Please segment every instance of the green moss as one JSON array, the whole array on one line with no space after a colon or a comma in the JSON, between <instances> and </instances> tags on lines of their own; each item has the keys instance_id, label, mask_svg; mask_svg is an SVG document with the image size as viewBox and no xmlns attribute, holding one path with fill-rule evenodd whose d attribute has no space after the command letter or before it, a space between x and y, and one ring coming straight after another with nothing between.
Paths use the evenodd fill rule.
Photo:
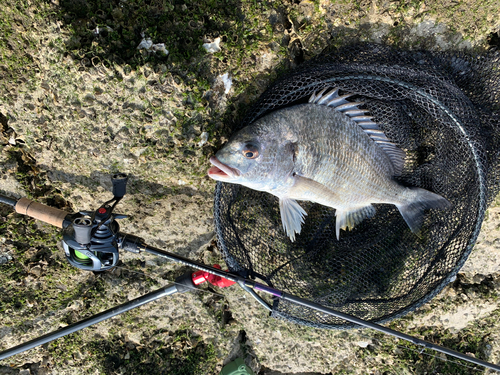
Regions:
<instances>
[{"instance_id":1,"label":"green moss","mask_svg":"<svg viewBox=\"0 0 500 375\"><path fill-rule=\"evenodd\" d=\"M50 12L44 1L39 0L35 0L35 4L36 12L32 12L33 7L29 5L24 1L18 0L10 0L4 6L0 6L0 33L2 36L0 39L0 60L3 64L0 68L0 78L5 81L12 81L27 75L32 79L34 75L34 61L32 55L36 49L37 42L32 32L34 22L40 23Z\"/></svg>"},{"instance_id":2,"label":"green moss","mask_svg":"<svg viewBox=\"0 0 500 375\"><path fill-rule=\"evenodd\" d=\"M49 344L49 351L56 360L57 366L66 367L71 360L73 367L78 367L82 374L89 373L94 373L96 369L104 373L113 373L122 369L126 369L127 373L144 374L201 375L214 372L217 361L213 345L204 343L199 337L194 337L188 330L173 331L173 336L169 337L163 331L152 332L151 337L141 340L141 347L126 342L126 338L115 332L111 332L108 338L96 339L86 342L79 333L70 335ZM83 355L92 357L94 364L89 370L87 363L82 359ZM180 356L177 350L172 350L179 347L185 348Z\"/></svg>"}]
</instances>

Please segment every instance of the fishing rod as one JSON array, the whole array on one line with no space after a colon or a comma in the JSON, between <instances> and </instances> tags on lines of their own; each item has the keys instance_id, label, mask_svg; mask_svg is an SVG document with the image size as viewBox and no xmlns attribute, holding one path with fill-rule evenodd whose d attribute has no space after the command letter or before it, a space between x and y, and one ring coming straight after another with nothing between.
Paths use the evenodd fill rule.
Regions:
<instances>
[{"instance_id":1,"label":"fishing rod","mask_svg":"<svg viewBox=\"0 0 500 375\"><path fill-rule=\"evenodd\" d=\"M85 271L106 271L116 266L119 260L119 249L139 254L144 252L165 258L171 261L189 266L198 270L180 277L172 284L63 328L1 352L0 360L4 359L49 342L163 297L195 290L197 286L206 281L220 287L226 287L237 284L252 295L260 304L270 311L273 309L255 292L259 292L345 320L365 328L369 328L454 357L500 372L500 366L476 358L350 315L332 309L302 298L268 286L238 274L222 270L218 265L210 266L146 244L141 237L119 232L119 224L115 221L128 216L113 213L116 206L125 194L128 177L124 174L119 173L112 176L113 192L114 197L103 204L94 212L86 211L71 213L24 198L16 200L0 195L0 202L13 207L16 212L51 224L63 230L62 243L66 258L71 265Z\"/></svg>"}]
</instances>

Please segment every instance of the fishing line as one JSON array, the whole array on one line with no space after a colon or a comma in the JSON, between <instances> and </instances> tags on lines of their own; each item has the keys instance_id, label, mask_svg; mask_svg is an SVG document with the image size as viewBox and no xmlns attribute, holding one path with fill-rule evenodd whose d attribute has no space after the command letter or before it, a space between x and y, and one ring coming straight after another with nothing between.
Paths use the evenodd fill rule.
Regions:
<instances>
[{"instance_id":1,"label":"fishing line","mask_svg":"<svg viewBox=\"0 0 500 375\"><path fill-rule=\"evenodd\" d=\"M477 367L473 367L469 366L457 361L446 358L448 357L444 357L437 356L427 352L426 351L427 348L422 347L420 350L415 349L405 346L400 345L396 343L392 339L392 345L398 348L403 350L405 349L411 351L415 353L422 354L434 358L441 360L443 362L447 362L459 365L468 369L476 371L483 371L483 369ZM384 342L379 339L375 337L371 337L361 333L359 333L360 337L366 339L371 340L375 342L380 346L384 345ZM388 351L384 353L390 353L394 359L394 354ZM385 342L389 346L390 344L387 339Z\"/></svg>"},{"instance_id":2,"label":"fishing line","mask_svg":"<svg viewBox=\"0 0 500 375\"><path fill-rule=\"evenodd\" d=\"M476 367L472 367L462 363L467 361L464 360L463 362L455 361L457 360L448 359L449 356L441 357L443 356L437 356L426 351L427 348L422 347L422 348L418 350L405 346L399 345L395 343L394 344L397 348L404 349L411 351L441 360L443 362L447 362L459 365L468 369L480 372L484 371L484 369ZM371 339L378 342L382 346L382 341L375 337L370 337L360 333L360 337L361 336L366 339ZM478 304L478 309L483 312L483 308ZM388 340L391 337L387 337Z\"/></svg>"},{"instance_id":3,"label":"fishing line","mask_svg":"<svg viewBox=\"0 0 500 375\"><path fill-rule=\"evenodd\" d=\"M477 371L482 371L484 370L476 367L472 367L456 361L441 357L425 352L426 348L422 348L421 350L418 350L410 348L395 344L398 348L402 349L406 349L412 351L416 353L421 354L438 359L444 362L447 362L459 365L468 369L469 369Z\"/></svg>"},{"instance_id":4,"label":"fishing line","mask_svg":"<svg viewBox=\"0 0 500 375\"><path fill-rule=\"evenodd\" d=\"M115 266L114 269L119 269L155 280L162 287L163 287L169 284L183 285L172 280L161 278L157 274L147 274L143 272L134 270L123 266ZM197 287L197 288L192 291L198 291L214 295L214 296L221 297L228 302L225 295L211 290L206 288ZM42 314L28 319L35 323L40 321L44 321L53 316L53 313L48 312L49 316L45 316ZM55 310L57 315L58 314L62 315L58 318L63 318L66 310L71 303L70 301L65 307L61 306L59 309ZM111 281L109 280L103 279L107 282ZM91 288L90 286L86 291L90 290ZM77 299L73 299L72 301L77 301ZM114 272L112 270L111 274ZM157 277L152 277L154 275Z\"/></svg>"},{"instance_id":5,"label":"fishing line","mask_svg":"<svg viewBox=\"0 0 500 375\"><path fill-rule=\"evenodd\" d=\"M398 371L399 370L395 368L390 364L387 365L397 374L402 374L402 373Z\"/></svg>"},{"instance_id":6,"label":"fishing line","mask_svg":"<svg viewBox=\"0 0 500 375\"><path fill-rule=\"evenodd\" d=\"M391 344L398 348L402 350L406 350L440 360L442 362L446 362L458 365L467 369L475 371L481 371L483 370L477 367L472 367L460 362L449 359L446 357L437 356L426 351L426 347L419 350L398 344L394 342L390 343L386 340L385 344ZM139 274L143 276L148 277L157 281L160 283L162 282L158 280L158 275L154 274L148 274L139 271L133 270L123 266L117 266L114 268L119 268L127 271L133 273ZM376 343L381 346L385 343L378 338L369 336L365 334L359 333L360 337L369 340ZM226 302L229 302L224 294L217 293L207 289L196 289L205 292L211 293L216 296L223 297ZM393 371L399 374L401 373L394 368L391 364L387 364ZM394 359L398 359L394 353L384 352L391 355ZM166 280L171 283L178 284L174 281Z\"/></svg>"},{"instance_id":7,"label":"fishing line","mask_svg":"<svg viewBox=\"0 0 500 375\"><path fill-rule=\"evenodd\" d=\"M160 279L166 281L166 283L163 282L157 279L160 276L153 277L152 274L147 274L143 272L130 269L124 266L116 266L113 268L119 268L127 271L133 273L139 274L152 279L158 282L161 286L165 286L168 284L182 285L182 284L172 281L168 279L162 278ZM226 299L225 295L209 290L209 289L197 287L196 289L193 289L193 291L200 291L213 294L214 295Z\"/></svg>"}]
</instances>

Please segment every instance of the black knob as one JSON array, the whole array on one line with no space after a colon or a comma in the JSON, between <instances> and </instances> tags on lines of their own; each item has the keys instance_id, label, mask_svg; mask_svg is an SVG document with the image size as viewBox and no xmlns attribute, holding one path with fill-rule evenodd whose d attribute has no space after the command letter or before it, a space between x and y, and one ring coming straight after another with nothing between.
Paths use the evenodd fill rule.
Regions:
<instances>
[{"instance_id":1,"label":"black knob","mask_svg":"<svg viewBox=\"0 0 500 375\"><path fill-rule=\"evenodd\" d=\"M113 195L118 198L122 198L126 193L126 185L128 180L128 176L125 174L121 173L117 173L112 176L113 191Z\"/></svg>"}]
</instances>

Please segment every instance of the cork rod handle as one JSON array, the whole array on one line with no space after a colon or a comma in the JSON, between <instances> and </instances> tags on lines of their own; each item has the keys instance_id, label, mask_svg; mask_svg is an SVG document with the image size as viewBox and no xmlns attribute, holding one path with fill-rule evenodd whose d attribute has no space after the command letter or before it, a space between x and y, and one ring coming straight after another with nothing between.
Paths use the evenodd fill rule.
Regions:
<instances>
[{"instance_id":1,"label":"cork rod handle","mask_svg":"<svg viewBox=\"0 0 500 375\"><path fill-rule=\"evenodd\" d=\"M26 198L22 198L16 203L15 208L16 212L37 219L55 226L61 228L63 227L63 222L65 218L69 213L68 212L41 204Z\"/></svg>"}]
</instances>

